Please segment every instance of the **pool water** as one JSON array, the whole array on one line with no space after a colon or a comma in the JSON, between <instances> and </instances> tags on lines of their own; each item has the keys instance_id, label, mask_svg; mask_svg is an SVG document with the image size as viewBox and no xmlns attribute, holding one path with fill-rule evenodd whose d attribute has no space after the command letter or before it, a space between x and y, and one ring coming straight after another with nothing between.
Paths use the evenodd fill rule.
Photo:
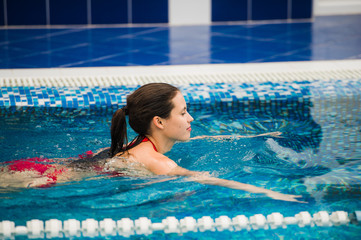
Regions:
<instances>
[{"instance_id":1,"label":"pool water","mask_svg":"<svg viewBox=\"0 0 361 240\"><path fill-rule=\"evenodd\" d=\"M277 211L286 216L293 216L302 211L308 211L312 214L321 211L342 211L351 212L361 209L360 192L361 175L360 120L359 115L352 121L330 121L326 119L338 117L332 114L318 118L315 112L317 104L305 101L297 103L298 108L282 109L266 106L257 110L238 105L226 109L211 105L207 107L189 106L189 112L195 119L192 125L192 136L205 135L237 135L250 136L263 133L278 131L283 132L280 137L267 137L219 139L202 139L176 144L167 155L181 166L192 170L208 171L215 176L258 186L284 193L302 195L301 199L308 203L300 203L277 201L260 194L255 194L214 186L208 186L189 181L183 177L153 184L146 183L167 178L163 176L141 177L109 177L89 178L79 181L60 184L47 188L2 190L0 194L0 220L12 220L18 225L25 225L28 220L35 219L46 220L55 218L61 220L73 219L84 220L88 218L99 220L110 218L116 220L127 217L134 220L140 217L148 217L154 222L158 222L170 215L180 219L190 215L197 219L205 215L215 218L224 215L231 217L242 215L249 217L260 213L266 215ZM3 111L0 123L0 143L2 147L1 162L32 157L65 158L75 157L89 150L93 151L110 145L110 125L113 109L72 110L66 109L47 110L29 107ZM187 233L182 236L186 239L318 239L354 239L361 235L361 227L356 225L334 227L305 227L291 226L285 229L232 232L228 231L220 232ZM347 131L350 140L346 149L329 148L330 139L339 137L335 133ZM179 238L177 234L169 235L156 231L152 236L134 237L138 239ZM134 132L128 132L134 138ZM333 136L329 136L332 128Z\"/></svg>"}]
</instances>

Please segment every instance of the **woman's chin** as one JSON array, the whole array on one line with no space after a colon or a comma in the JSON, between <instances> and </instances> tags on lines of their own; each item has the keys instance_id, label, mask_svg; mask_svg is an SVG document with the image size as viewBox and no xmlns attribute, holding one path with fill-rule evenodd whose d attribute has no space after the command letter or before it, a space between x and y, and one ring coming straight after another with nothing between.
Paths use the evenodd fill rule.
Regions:
<instances>
[{"instance_id":1,"label":"woman's chin","mask_svg":"<svg viewBox=\"0 0 361 240\"><path fill-rule=\"evenodd\" d=\"M190 139L190 134L188 135L183 137L179 139L178 140L178 141L183 142L189 141Z\"/></svg>"}]
</instances>

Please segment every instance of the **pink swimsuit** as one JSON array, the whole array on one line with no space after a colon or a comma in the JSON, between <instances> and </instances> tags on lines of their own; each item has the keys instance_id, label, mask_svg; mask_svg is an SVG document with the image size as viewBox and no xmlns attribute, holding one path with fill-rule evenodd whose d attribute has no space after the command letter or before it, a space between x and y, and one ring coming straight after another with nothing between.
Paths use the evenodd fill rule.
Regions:
<instances>
[{"instance_id":1,"label":"pink swimsuit","mask_svg":"<svg viewBox=\"0 0 361 240\"><path fill-rule=\"evenodd\" d=\"M43 175L48 178L46 183L40 187L48 187L56 183L58 179L58 176L69 170L66 167L58 168L52 163L56 163L56 161L45 158L41 158L35 157L33 158L23 159L4 162L6 164L9 171L18 172L32 171L38 173L39 175ZM80 159L87 158L93 156L93 152L89 151L85 153L78 156ZM149 138L145 137L141 142L151 142L152 145L155 151L158 152L153 142ZM115 176L120 176L125 175L119 172L109 173ZM100 169L94 168L97 172L102 169ZM45 172L52 169L49 174Z\"/></svg>"},{"instance_id":2,"label":"pink swimsuit","mask_svg":"<svg viewBox=\"0 0 361 240\"><path fill-rule=\"evenodd\" d=\"M10 165L7 166L9 171L23 172L28 171L32 171L36 172L40 175L43 175L48 178L47 183L41 186L42 187L47 187L53 184L55 184L59 175L67 171L68 169L64 167L64 168L57 169L57 167L50 163L54 163L54 161L46 158L42 158L34 157L35 158L31 158L11 161L5 162L5 163ZM45 175L43 174L49 170L49 169L53 169L53 171Z\"/></svg>"}]
</instances>

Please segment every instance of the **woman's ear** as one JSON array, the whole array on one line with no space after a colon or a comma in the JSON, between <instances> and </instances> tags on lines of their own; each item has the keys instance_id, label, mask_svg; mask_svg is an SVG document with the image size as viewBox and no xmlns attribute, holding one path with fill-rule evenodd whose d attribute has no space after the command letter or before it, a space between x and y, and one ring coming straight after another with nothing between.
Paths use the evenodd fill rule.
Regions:
<instances>
[{"instance_id":1,"label":"woman's ear","mask_svg":"<svg viewBox=\"0 0 361 240\"><path fill-rule=\"evenodd\" d=\"M153 117L152 121L155 126L160 129L163 129L164 127L164 121L158 116L154 116L156 117Z\"/></svg>"}]
</instances>

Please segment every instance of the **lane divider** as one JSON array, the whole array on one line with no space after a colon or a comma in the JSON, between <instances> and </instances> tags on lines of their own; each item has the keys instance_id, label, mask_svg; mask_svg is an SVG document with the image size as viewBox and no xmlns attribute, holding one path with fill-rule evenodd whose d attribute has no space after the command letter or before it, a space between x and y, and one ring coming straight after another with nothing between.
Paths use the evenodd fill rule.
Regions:
<instances>
[{"instance_id":1,"label":"lane divider","mask_svg":"<svg viewBox=\"0 0 361 240\"><path fill-rule=\"evenodd\" d=\"M180 220L171 216L164 219L160 222L153 223L151 220L145 217L141 217L133 221L128 218L123 218L117 221L107 218L100 221L93 219L87 219L80 222L75 219L71 219L64 221L53 219L45 221L34 219L26 222L26 226L15 226L15 223L7 220L0 222L0 239L12 239L18 236L26 236L29 238L58 238L81 237L118 236L129 237L133 235L150 235L155 231L162 231L165 233L176 233L180 234L188 232L223 231L248 231L262 229L266 229L287 228L288 225L297 225L300 227L327 227L361 223L361 211L356 211L352 213L348 213L344 211L335 211L330 214L324 210L311 215L308 211L303 211L292 217L285 217L281 214L277 212L265 216L261 214L257 214L248 218L244 215L239 215L232 218L224 215L214 219L209 216L204 216L198 219L191 217L186 217Z\"/></svg>"}]
</instances>

